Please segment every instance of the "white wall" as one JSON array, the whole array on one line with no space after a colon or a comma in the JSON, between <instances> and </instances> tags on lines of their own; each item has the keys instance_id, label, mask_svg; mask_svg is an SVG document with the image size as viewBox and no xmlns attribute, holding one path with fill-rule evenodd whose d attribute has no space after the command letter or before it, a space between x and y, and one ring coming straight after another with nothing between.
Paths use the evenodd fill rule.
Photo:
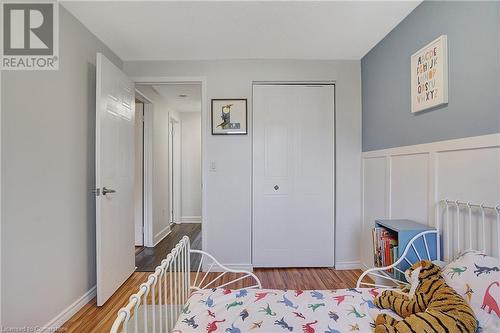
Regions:
<instances>
[{"instance_id":1,"label":"white wall","mask_svg":"<svg viewBox=\"0 0 500 333\"><path fill-rule=\"evenodd\" d=\"M181 188L181 222L201 222L202 209L201 200L201 113L197 112L184 112L179 113L181 122Z\"/></svg>"},{"instance_id":2,"label":"white wall","mask_svg":"<svg viewBox=\"0 0 500 333\"><path fill-rule=\"evenodd\" d=\"M489 205L497 205L500 201L500 133L482 136L372 151L363 153L363 220L362 259L366 267L373 266L372 242L370 232L376 218L386 218L411 219L424 224L435 226L437 218L441 215L436 204L443 199L467 201Z\"/></svg>"},{"instance_id":3,"label":"white wall","mask_svg":"<svg viewBox=\"0 0 500 333\"><path fill-rule=\"evenodd\" d=\"M152 172L153 176L152 192L153 224L153 241L155 245L158 242L170 231L169 226L170 222L169 181L169 161L168 157L169 139L169 114L178 114L166 107L166 101L149 86L139 86L135 87L153 104L152 120L153 126L153 131L152 140L153 150L152 154L153 158Z\"/></svg>"},{"instance_id":4,"label":"white wall","mask_svg":"<svg viewBox=\"0 0 500 333\"><path fill-rule=\"evenodd\" d=\"M310 61L288 60L236 60L232 61L167 61L129 62L125 63L125 70L131 77L183 77L188 76L205 77L207 84L207 106L211 98L248 98L249 119L251 119L252 103L252 81L336 81L336 177L337 181L336 194L336 263L338 267L351 267L359 264L360 257L359 246L359 235L361 228L360 206L361 148L361 96L360 61ZM207 160L216 162L217 172L207 172L205 183L207 196L206 209L204 213L205 231L204 247L225 264L247 267L251 264L251 164L252 123L249 123L250 134L246 136L211 136L209 126L209 110L205 110L206 148Z\"/></svg>"},{"instance_id":5,"label":"white wall","mask_svg":"<svg viewBox=\"0 0 500 333\"><path fill-rule=\"evenodd\" d=\"M95 233L95 195L91 192L95 187L95 66L96 52L102 52L118 66L122 65L122 61L61 6L60 9L60 69L56 71L3 71L1 90L2 121L1 139L2 149L2 189L2 226L1 253L2 325L12 327L55 325L60 324L76 309L71 305L80 300L76 306L85 304L95 293L96 274Z\"/></svg>"}]
</instances>

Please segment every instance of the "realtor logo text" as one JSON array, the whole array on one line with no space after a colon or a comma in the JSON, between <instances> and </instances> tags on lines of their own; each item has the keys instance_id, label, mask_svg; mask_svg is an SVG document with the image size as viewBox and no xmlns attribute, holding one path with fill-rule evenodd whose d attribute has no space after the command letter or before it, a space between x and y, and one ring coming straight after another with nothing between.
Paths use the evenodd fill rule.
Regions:
<instances>
[{"instance_id":1,"label":"realtor logo text","mask_svg":"<svg viewBox=\"0 0 500 333\"><path fill-rule=\"evenodd\" d=\"M1 47L2 47L0 67L4 70L57 70L59 61L58 52L58 7L57 3L53 1L25 2L11 2L5 1L1 3L3 28Z\"/></svg>"}]
</instances>

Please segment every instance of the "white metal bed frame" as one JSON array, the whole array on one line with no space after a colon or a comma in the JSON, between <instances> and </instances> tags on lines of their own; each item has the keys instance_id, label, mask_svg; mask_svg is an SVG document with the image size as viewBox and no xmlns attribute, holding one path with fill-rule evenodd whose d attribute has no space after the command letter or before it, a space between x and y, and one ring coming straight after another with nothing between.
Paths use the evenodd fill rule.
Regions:
<instances>
[{"instance_id":1,"label":"white metal bed frame","mask_svg":"<svg viewBox=\"0 0 500 333\"><path fill-rule=\"evenodd\" d=\"M140 285L138 292L130 296L128 304L119 310L117 317L113 324L110 333L120 332L125 333L130 329L135 333L140 332L171 332L191 292L207 289L228 287L235 283L248 278L252 279L256 283L244 289L262 288L261 282L256 275L248 271L231 269L221 264L210 254L199 250L191 249L189 238L185 235L149 277L146 282ZM191 254L197 254L201 256L193 282L191 278ZM235 273L243 275L229 281L224 281L224 276L228 273ZM209 279L210 273L220 272L215 278ZM201 272L204 262L208 267L207 271Z\"/></svg>"},{"instance_id":2,"label":"white metal bed frame","mask_svg":"<svg viewBox=\"0 0 500 333\"><path fill-rule=\"evenodd\" d=\"M242 270L233 270L219 263L213 256L206 252L190 248L190 239L185 235L181 240L148 278L146 282L140 285L138 292L130 296L128 304L118 311L118 315L111 328L110 333L127 333L129 329L134 333L143 332L171 332L191 292L208 289L229 287L233 284L247 278L252 279L255 283L245 289L262 287L261 282L256 275L251 272ZM436 230L431 230L420 233L411 239L400 258L392 265L384 267L377 267L366 270L357 281L357 288L363 287L378 288L397 288L408 287L407 283L394 278L386 272L392 269L404 274L397 266L405 260L410 266L413 262L408 256L412 252L418 259L441 260L441 249L440 245L442 220L439 216L443 212L444 228L444 240L446 244L446 258L452 253L458 254L462 249L460 229L460 218L465 210L467 218L469 235L466 246L472 249L473 243L472 236L473 214L479 214L481 224L482 236L478 241L482 251L486 253L486 222L496 223L496 245L500 240L500 205L488 206L482 203L478 204L460 201L443 200L438 203L437 208ZM201 257L193 282L190 273L191 254L197 254ZM428 240L429 235L436 235L436 245L437 253L435 258L429 253ZM426 250L424 254L418 252L414 244L420 238L424 242ZM243 275L225 282L224 276L228 273L238 273ZM459 226L455 228L450 224L451 218L450 210L454 208L455 215L454 222ZM366 282L362 280L368 276L373 277L375 281L383 281L378 283ZM212 272L219 272L214 279L208 278ZM500 258L500 245L497 245L496 254ZM209 268L205 272L201 272L204 264ZM495 212L492 216L488 215L491 211ZM454 228L457 232L454 239Z\"/></svg>"}]
</instances>

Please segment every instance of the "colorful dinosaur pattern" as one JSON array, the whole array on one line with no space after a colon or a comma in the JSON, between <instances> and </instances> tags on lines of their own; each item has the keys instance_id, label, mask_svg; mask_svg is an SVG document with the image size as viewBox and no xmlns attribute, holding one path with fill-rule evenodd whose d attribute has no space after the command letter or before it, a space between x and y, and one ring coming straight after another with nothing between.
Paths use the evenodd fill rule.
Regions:
<instances>
[{"instance_id":1,"label":"colorful dinosaur pattern","mask_svg":"<svg viewBox=\"0 0 500 333\"><path fill-rule=\"evenodd\" d=\"M297 317L299 318L306 319L304 315L302 313L298 312L292 312L292 314L293 314Z\"/></svg>"},{"instance_id":2,"label":"colorful dinosaur pattern","mask_svg":"<svg viewBox=\"0 0 500 333\"><path fill-rule=\"evenodd\" d=\"M461 267L452 267L451 266L450 271L447 272L447 275L451 275L450 276L452 280L457 274L459 276L467 270L467 267L465 266Z\"/></svg>"},{"instance_id":3,"label":"colorful dinosaur pattern","mask_svg":"<svg viewBox=\"0 0 500 333\"><path fill-rule=\"evenodd\" d=\"M286 329L291 332L292 330L293 332L293 327L291 326L286 322L285 321L283 316L280 320L275 320L274 325L277 325L283 328L284 329Z\"/></svg>"},{"instance_id":4,"label":"colorful dinosaur pattern","mask_svg":"<svg viewBox=\"0 0 500 333\"><path fill-rule=\"evenodd\" d=\"M216 331L217 331L218 327L217 328L217 323L221 323L225 322L225 319L221 320L215 320L211 322L208 324L206 329L207 333L212 333Z\"/></svg>"},{"instance_id":5,"label":"colorful dinosaur pattern","mask_svg":"<svg viewBox=\"0 0 500 333\"><path fill-rule=\"evenodd\" d=\"M303 330L304 333L315 333L315 330L313 326L311 325L314 325L318 323L318 322L316 319L315 321L307 323L306 324L302 326Z\"/></svg>"},{"instance_id":6,"label":"colorful dinosaur pattern","mask_svg":"<svg viewBox=\"0 0 500 333\"><path fill-rule=\"evenodd\" d=\"M252 330L257 328L261 328L263 323L262 319L261 321L257 322L253 322L251 327L249 328Z\"/></svg>"},{"instance_id":7,"label":"colorful dinosaur pattern","mask_svg":"<svg viewBox=\"0 0 500 333\"><path fill-rule=\"evenodd\" d=\"M232 333L241 333L241 330L238 328L234 326L234 323L230 325L232 326L228 328L226 328L225 332Z\"/></svg>"},{"instance_id":8,"label":"colorful dinosaur pattern","mask_svg":"<svg viewBox=\"0 0 500 333\"><path fill-rule=\"evenodd\" d=\"M362 306L366 304L367 305L369 309L373 309L376 308L376 307L373 302L373 301L369 299L367 300L362 297L363 302L359 304L361 305L359 306Z\"/></svg>"},{"instance_id":9,"label":"colorful dinosaur pattern","mask_svg":"<svg viewBox=\"0 0 500 333\"><path fill-rule=\"evenodd\" d=\"M281 303L288 307L289 307L296 310L299 307L296 305L294 305L294 303L288 299L285 295L282 295L283 299L278 301L278 303Z\"/></svg>"},{"instance_id":10,"label":"colorful dinosaur pattern","mask_svg":"<svg viewBox=\"0 0 500 333\"><path fill-rule=\"evenodd\" d=\"M483 298L483 302L480 308L486 311L490 314L493 311L499 318L500 316L500 311L499 306L497 302L493 296L492 296L490 291L492 286L494 285L498 287L500 286L500 282L492 282L487 288L485 294Z\"/></svg>"},{"instance_id":11,"label":"colorful dinosaur pattern","mask_svg":"<svg viewBox=\"0 0 500 333\"><path fill-rule=\"evenodd\" d=\"M224 289L204 290L193 293L182 308L177 325L171 330L186 333L235 333L249 332L262 333L349 333L352 327L359 327L359 331L366 332L372 332L373 319L367 314L379 310L374 308L373 295L381 293L380 289L353 288L349 290L345 289L333 291L329 290L263 290L246 288L235 290ZM485 313L490 309L486 306Z\"/></svg>"},{"instance_id":12,"label":"colorful dinosaur pattern","mask_svg":"<svg viewBox=\"0 0 500 333\"><path fill-rule=\"evenodd\" d=\"M350 288L346 290L353 292L360 294L361 294L363 293L355 288Z\"/></svg>"},{"instance_id":13,"label":"colorful dinosaur pattern","mask_svg":"<svg viewBox=\"0 0 500 333\"><path fill-rule=\"evenodd\" d=\"M240 306L244 303L241 301L235 301L231 303L226 305L226 310L228 310L233 307Z\"/></svg>"},{"instance_id":14,"label":"colorful dinosaur pattern","mask_svg":"<svg viewBox=\"0 0 500 333\"><path fill-rule=\"evenodd\" d=\"M313 313L314 312L319 308L326 305L324 304L326 303L316 303L314 304L309 304L307 307L311 309L312 309Z\"/></svg>"},{"instance_id":15,"label":"colorful dinosaur pattern","mask_svg":"<svg viewBox=\"0 0 500 333\"><path fill-rule=\"evenodd\" d=\"M360 312L353 306L351 306L351 310L349 312L348 310L348 315L353 314L354 314L356 318L362 318L366 316L366 314Z\"/></svg>"},{"instance_id":16,"label":"colorful dinosaur pattern","mask_svg":"<svg viewBox=\"0 0 500 333\"><path fill-rule=\"evenodd\" d=\"M312 297L317 299L318 300L324 300L324 296L321 292L315 291L311 291L310 293Z\"/></svg>"},{"instance_id":17,"label":"colorful dinosaur pattern","mask_svg":"<svg viewBox=\"0 0 500 333\"><path fill-rule=\"evenodd\" d=\"M198 323L197 325L194 319L196 317L194 316L190 317L192 318L185 318L182 322L187 324L189 326L193 327L195 330L198 326Z\"/></svg>"},{"instance_id":18,"label":"colorful dinosaur pattern","mask_svg":"<svg viewBox=\"0 0 500 333\"><path fill-rule=\"evenodd\" d=\"M495 266L493 267L482 267L475 264L476 270L474 270L474 272L478 277L482 274L489 274L492 272L499 272L500 270L499 268Z\"/></svg>"},{"instance_id":19,"label":"colorful dinosaur pattern","mask_svg":"<svg viewBox=\"0 0 500 333\"><path fill-rule=\"evenodd\" d=\"M182 308L181 312L184 314L188 314L192 312L189 310L190 304L191 303L187 303L187 305L186 306Z\"/></svg>"},{"instance_id":20,"label":"colorful dinosaur pattern","mask_svg":"<svg viewBox=\"0 0 500 333\"><path fill-rule=\"evenodd\" d=\"M249 314L247 310L245 309L241 311L239 315L241 317L242 321L245 321L246 318L248 318Z\"/></svg>"},{"instance_id":21,"label":"colorful dinosaur pattern","mask_svg":"<svg viewBox=\"0 0 500 333\"><path fill-rule=\"evenodd\" d=\"M323 332L326 333L343 333L339 331L330 327L330 325L328 325L328 327L327 331Z\"/></svg>"},{"instance_id":22,"label":"colorful dinosaur pattern","mask_svg":"<svg viewBox=\"0 0 500 333\"><path fill-rule=\"evenodd\" d=\"M337 313L333 311L329 311L328 316L329 314L329 318L334 320L336 323L339 318L338 314Z\"/></svg>"},{"instance_id":23,"label":"colorful dinosaur pattern","mask_svg":"<svg viewBox=\"0 0 500 333\"><path fill-rule=\"evenodd\" d=\"M379 294L378 290L377 288L373 288L369 290L369 293L374 297L372 298L376 298Z\"/></svg>"},{"instance_id":24,"label":"colorful dinosaur pattern","mask_svg":"<svg viewBox=\"0 0 500 333\"><path fill-rule=\"evenodd\" d=\"M465 285L466 289L465 293L464 293L469 303L471 302L472 296L474 292L470 286L470 285L466 283Z\"/></svg>"},{"instance_id":25,"label":"colorful dinosaur pattern","mask_svg":"<svg viewBox=\"0 0 500 333\"><path fill-rule=\"evenodd\" d=\"M272 311L272 308L271 310L270 306L268 302L266 307L261 307L259 311L259 312L263 312L267 315L272 316L276 316L276 313Z\"/></svg>"},{"instance_id":26,"label":"colorful dinosaur pattern","mask_svg":"<svg viewBox=\"0 0 500 333\"><path fill-rule=\"evenodd\" d=\"M337 300L337 305L339 305L343 302L345 301L346 297L355 297L352 295L341 295L337 296L334 296L333 298L336 302Z\"/></svg>"},{"instance_id":27,"label":"colorful dinosaur pattern","mask_svg":"<svg viewBox=\"0 0 500 333\"><path fill-rule=\"evenodd\" d=\"M272 294L276 295L276 293L272 292L260 292L255 294L255 298L254 302L256 302L261 300L268 296L268 295Z\"/></svg>"},{"instance_id":28,"label":"colorful dinosaur pattern","mask_svg":"<svg viewBox=\"0 0 500 333\"><path fill-rule=\"evenodd\" d=\"M351 327L350 331L358 331L360 330L359 325L360 324L350 324L349 326Z\"/></svg>"},{"instance_id":29,"label":"colorful dinosaur pattern","mask_svg":"<svg viewBox=\"0 0 500 333\"><path fill-rule=\"evenodd\" d=\"M236 298L241 298L247 296L248 292L246 289L242 289L237 293L236 294Z\"/></svg>"}]
</instances>

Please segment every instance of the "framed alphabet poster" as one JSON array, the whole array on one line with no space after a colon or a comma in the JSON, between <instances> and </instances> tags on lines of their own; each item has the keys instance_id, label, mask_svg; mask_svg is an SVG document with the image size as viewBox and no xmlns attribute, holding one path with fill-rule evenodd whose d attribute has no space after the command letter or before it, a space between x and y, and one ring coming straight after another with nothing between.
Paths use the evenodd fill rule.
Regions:
<instances>
[{"instance_id":1,"label":"framed alphabet poster","mask_svg":"<svg viewBox=\"0 0 500 333\"><path fill-rule=\"evenodd\" d=\"M442 35L416 52L411 57L411 112L413 113L429 109L448 103L448 65L447 42L447 35Z\"/></svg>"}]
</instances>

